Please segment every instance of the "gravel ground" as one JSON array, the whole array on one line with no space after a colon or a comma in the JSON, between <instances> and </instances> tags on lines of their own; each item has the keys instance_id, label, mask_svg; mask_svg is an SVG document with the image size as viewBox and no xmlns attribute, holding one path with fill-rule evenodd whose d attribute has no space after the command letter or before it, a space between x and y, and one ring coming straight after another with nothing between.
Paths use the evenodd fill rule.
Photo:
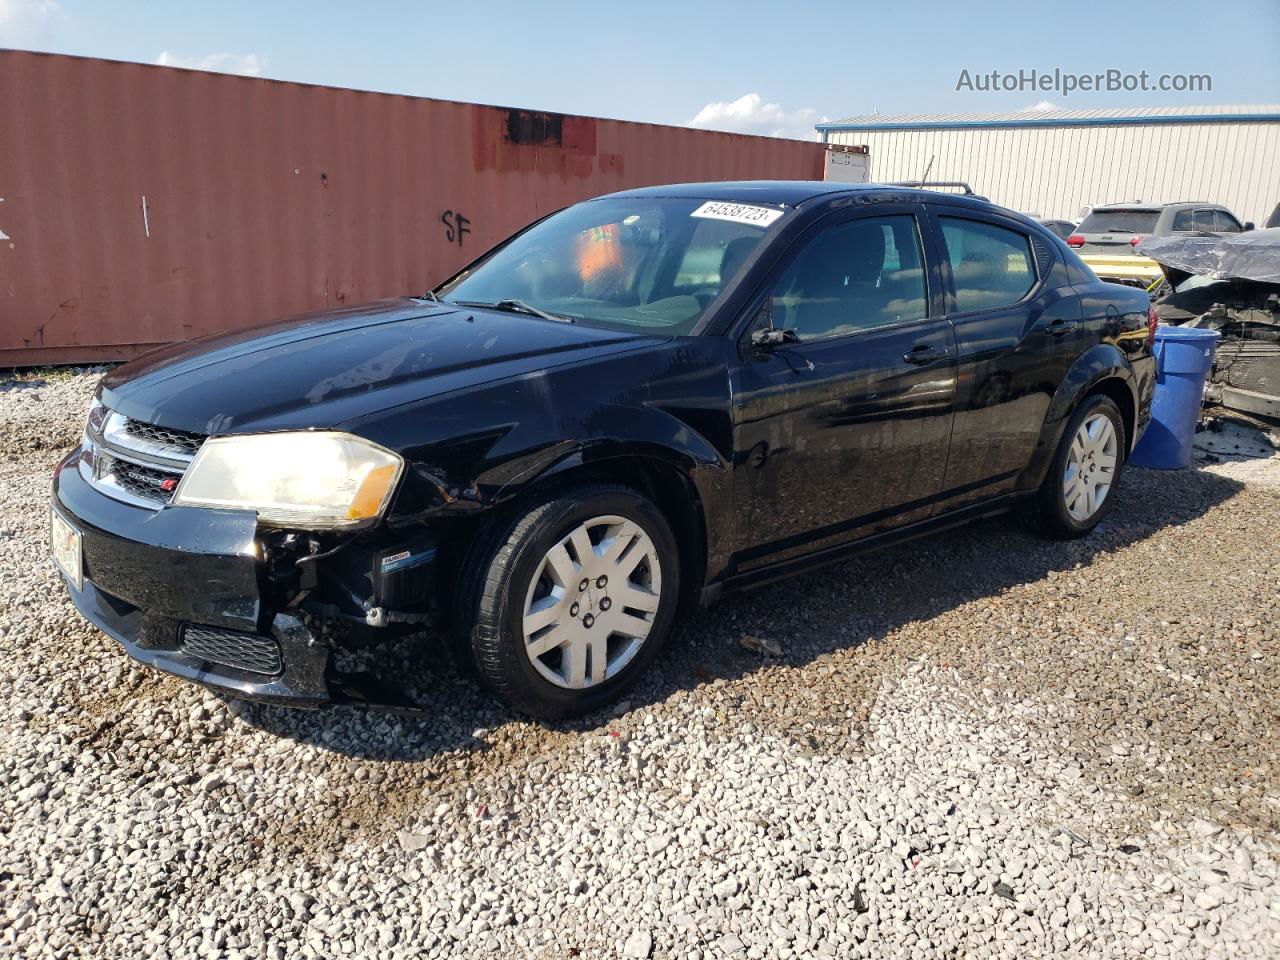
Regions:
<instances>
[{"instance_id":1,"label":"gravel ground","mask_svg":"<svg viewBox=\"0 0 1280 960\"><path fill-rule=\"evenodd\" d=\"M684 628L661 666L621 711L574 724L542 726L505 713L440 661L422 684L426 713L296 712L239 704L132 665L111 641L78 619L46 559L46 483L57 456L79 435L93 374L0 385L0 954L38 957L881 957L1274 957L1280 954L1280 780L1277 762L1280 459L1231 461L1177 474L1131 470L1112 516L1091 539L1066 545L1035 540L1008 519L983 523L721 603Z\"/></svg>"}]
</instances>

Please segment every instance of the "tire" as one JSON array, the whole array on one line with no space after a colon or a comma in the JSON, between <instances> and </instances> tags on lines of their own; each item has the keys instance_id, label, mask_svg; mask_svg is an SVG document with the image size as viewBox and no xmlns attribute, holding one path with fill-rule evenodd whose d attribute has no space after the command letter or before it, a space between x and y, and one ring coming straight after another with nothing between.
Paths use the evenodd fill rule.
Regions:
<instances>
[{"instance_id":1,"label":"tire","mask_svg":"<svg viewBox=\"0 0 1280 960\"><path fill-rule=\"evenodd\" d=\"M1068 423L1043 482L1033 501L1031 514L1033 525L1041 534L1056 539L1073 539L1083 537L1092 531L1111 509L1125 463L1127 440L1123 419L1115 402L1105 395L1093 394L1082 401Z\"/></svg>"},{"instance_id":2,"label":"tire","mask_svg":"<svg viewBox=\"0 0 1280 960\"><path fill-rule=\"evenodd\" d=\"M659 510L638 492L619 485L590 484L561 491L526 508L475 550L468 564L461 601L462 645L483 684L497 697L518 710L543 719L560 719L590 712L615 701L635 683L660 652L675 619L681 583L678 552L670 527ZM583 564L584 534L590 542L591 555Z\"/></svg>"}]
</instances>

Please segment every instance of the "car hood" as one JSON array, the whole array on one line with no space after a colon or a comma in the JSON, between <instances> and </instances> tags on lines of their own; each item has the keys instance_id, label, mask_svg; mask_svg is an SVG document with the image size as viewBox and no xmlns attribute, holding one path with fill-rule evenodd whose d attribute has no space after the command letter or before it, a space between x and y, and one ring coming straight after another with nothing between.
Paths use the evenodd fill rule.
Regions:
<instances>
[{"instance_id":1,"label":"car hood","mask_svg":"<svg viewBox=\"0 0 1280 960\"><path fill-rule=\"evenodd\" d=\"M1158 262L1164 269L1171 282L1177 285L1191 275L1201 275L1216 279L1242 279L1265 283L1280 283L1280 229L1262 229L1227 235L1206 234L1186 236L1149 238L1139 245L1140 252Z\"/></svg>"},{"instance_id":2,"label":"car hood","mask_svg":"<svg viewBox=\"0 0 1280 960\"><path fill-rule=\"evenodd\" d=\"M100 387L103 403L130 418L208 435L285 429L327 428L401 404L600 355L614 353L670 338L620 333L580 324L568 324L520 314L458 307L405 298L293 317L268 326L179 343L155 350L106 374Z\"/></svg>"}]
</instances>

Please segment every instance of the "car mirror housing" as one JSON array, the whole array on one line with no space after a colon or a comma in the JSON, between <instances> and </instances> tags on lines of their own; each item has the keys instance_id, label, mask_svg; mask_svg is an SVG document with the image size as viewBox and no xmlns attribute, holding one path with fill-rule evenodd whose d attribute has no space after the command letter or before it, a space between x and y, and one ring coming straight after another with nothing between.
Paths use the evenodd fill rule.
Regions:
<instances>
[{"instance_id":1,"label":"car mirror housing","mask_svg":"<svg viewBox=\"0 0 1280 960\"><path fill-rule=\"evenodd\" d=\"M755 331L751 337L751 344L758 349L767 350L786 344L799 342L799 337L795 329L782 329L768 328Z\"/></svg>"},{"instance_id":2,"label":"car mirror housing","mask_svg":"<svg viewBox=\"0 0 1280 960\"><path fill-rule=\"evenodd\" d=\"M800 338L794 329L778 329L775 324L773 295L768 295L762 302L752 325L754 327L749 338L753 349L766 352L784 344L798 342Z\"/></svg>"}]
</instances>

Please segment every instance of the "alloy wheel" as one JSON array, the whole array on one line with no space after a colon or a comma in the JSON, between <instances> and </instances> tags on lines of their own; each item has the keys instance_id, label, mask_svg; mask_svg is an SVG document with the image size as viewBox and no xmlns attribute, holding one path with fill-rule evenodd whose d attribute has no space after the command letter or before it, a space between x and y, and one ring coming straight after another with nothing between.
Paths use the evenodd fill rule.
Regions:
<instances>
[{"instance_id":1,"label":"alloy wheel","mask_svg":"<svg viewBox=\"0 0 1280 960\"><path fill-rule=\"evenodd\" d=\"M619 516L603 516L585 521L549 549L540 562L531 581L523 609L524 650L532 666L547 681L561 688L580 689L597 685L621 672L636 656L651 631L661 601L662 577L657 550L650 536L635 522Z\"/></svg>"},{"instance_id":2,"label":"alloy wheel","mask_svg":"<svg viewBox=\"0 0 1280 960\"><path fill-rule=\"evenodd\" d=\"M1110 418L1103 413L1095 413L1085 419L1078 429L1072 441L1063 475L1063 493L1067 512L1076 522L1085 522L1096 514L1108 495L1114 481L1119 458L1117 433Z\"/></svg>"}]
</instances>

